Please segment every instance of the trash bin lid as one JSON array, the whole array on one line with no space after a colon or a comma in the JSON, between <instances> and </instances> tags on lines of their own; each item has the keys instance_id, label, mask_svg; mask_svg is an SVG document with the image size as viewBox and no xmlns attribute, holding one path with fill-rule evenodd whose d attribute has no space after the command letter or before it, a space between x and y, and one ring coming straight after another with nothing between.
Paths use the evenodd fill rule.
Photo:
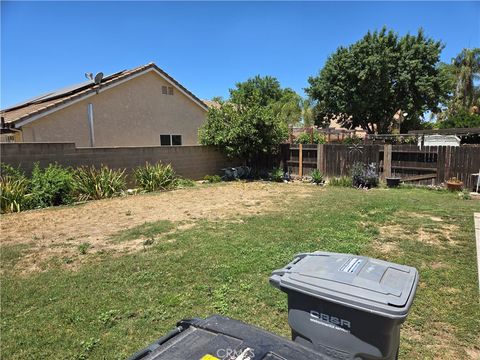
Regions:
<instances>
[{"instance_id":1,"label":"trash bin lid","mask_svg":"<svg viewBox=\"0 0 480 360\"><path fill-rule=\"evenodd\" d=\"M389 317L405 317L412 303L418 281L418 273L415 268L357 255L322 252L304 254L299 254L292 262L282 269L273 272L270 281L273 285L285 290L295 291L321 299L338 303L351 307Z\"/></svg>"}]
</instances>

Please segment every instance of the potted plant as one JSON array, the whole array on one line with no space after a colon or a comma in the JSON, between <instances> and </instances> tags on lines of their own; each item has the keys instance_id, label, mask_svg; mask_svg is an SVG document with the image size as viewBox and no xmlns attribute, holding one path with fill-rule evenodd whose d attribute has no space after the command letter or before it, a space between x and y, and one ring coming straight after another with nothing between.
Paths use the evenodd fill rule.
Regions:
<instances>
[{"instance_id":1,"label":"potted plant","mask_svg":"<svg viewBox=\"0 0 480 360\"><path fill-rule=\"evenodd\" d=\"M400 184L401 178L399 177L386 177L386 179L387 187L391 188L398 187Z\"/></svg>"},{"instance_id":2,"label":"potted plant","mask_svg":"<svg viewBox=\"0 0 480 360\"><path fill-rule=\"evenodd\" d=\"M463 182L457 178L455 177L451 177L453 178L448 179L446 183L447 185L448 190L453 191L461 191L463 187Z\"/></svg>"}]
</instances>

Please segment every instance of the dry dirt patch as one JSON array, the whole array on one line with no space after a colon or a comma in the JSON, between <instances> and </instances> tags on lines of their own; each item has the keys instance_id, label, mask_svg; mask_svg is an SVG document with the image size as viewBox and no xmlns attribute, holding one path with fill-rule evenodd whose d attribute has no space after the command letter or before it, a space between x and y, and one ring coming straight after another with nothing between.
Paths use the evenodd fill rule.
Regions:
<instances>
[{"instance_id":1,"label":"dry dirt patch","mask_svg":"<svg viewBox=\"0 0 480 360\"><path fill-rule=\"evenodd\" d=\"M459 229L458 225L444 223L443 219L439 217L426 214L414 213L407 213L399 212L396 217L400 224L389 224L379 228L380 235L379 240L385 239L396 240L412 239L424 243L437 246L452 245L456 244L455 234ZM408 226L408 219L410 218L420 219L423 223L415 229ZM379 241L379 245L383 245L383 241Z\"/></svg>"},{"instance_id":2,"label":"dry dirt patch","mask_svg":"<svg viewBox=\"0 0 480 360\"><path fill-rule=\"evenodd\" d=\"M110 241L111 235L148 222L167 220L178 223L177 230L185 229L203 219L214 221L226 219L234 221L242 216L259 214L269 212L280 211L299 198L307 197L320 189L308 185L278 184L262 182L232 183L213 186L201 186L194 188L89 202L85 204L76 206L45 209L4 215L1 222L1 246L8 246L23 244L31 244L25 255L16 265L20 270L39 270L42 264L54 257L73 255L78 255L78 246L83 243L91 244L89 252L110 251L130 251L143 248L142 241L134 241L124 244Z\"/></svg>"}]
</instances>

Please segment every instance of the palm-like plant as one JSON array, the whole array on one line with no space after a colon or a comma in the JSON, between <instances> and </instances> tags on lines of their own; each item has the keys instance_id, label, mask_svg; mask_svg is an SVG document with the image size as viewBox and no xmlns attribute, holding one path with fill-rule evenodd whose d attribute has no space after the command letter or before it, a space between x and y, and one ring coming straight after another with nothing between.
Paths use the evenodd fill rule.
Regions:
<instances>
[{"instance_id":1,"label":"palm-like plant","mask_svg":"<svg viewBox=\"0 0 480 360\"><path fill-rule=\"evenodd\" d=\"M480 48L474 48L472 49L463 49L461 53L452 61L452 69L456 79L455 90L455 96L462 107L468 109L477 103L479 91L474 82L480 79Z\"/></svg>"},{"instance_id":2,"label":"palm-like plant","mask_svg":"<svg viewBox=\"0 0 480 360\"><path fill-rule=\"evenodd\" d=\"M303 126L306 127L310 127L314 125L314 116L312 103L310 99L303 99L301 103L302 109L302 116Z\"/></svg>"}]
</instances>

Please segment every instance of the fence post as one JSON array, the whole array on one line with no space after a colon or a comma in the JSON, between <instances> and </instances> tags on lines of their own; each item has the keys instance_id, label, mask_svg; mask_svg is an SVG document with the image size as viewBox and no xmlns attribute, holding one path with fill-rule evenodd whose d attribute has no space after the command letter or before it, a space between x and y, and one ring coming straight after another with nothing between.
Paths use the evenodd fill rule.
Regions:
<instances>
[{"instance_id":1,"label":"fence post","mask_svg":"<svg viewBox=\"0 0 480 360\"><path fill-rule=\"evenodd\" d=\"M303 174L303 147L301 143L299 145L299 177L302 178Z\"/></svg>"},{"instance_id":2,"label":"fence post","mask_svg":"<svg viewBox=\"0 0 480 360\"><path fill-rule=\"evenodd\" d=\"M391 177L392 173L391 169L392 155L392 145L388 144L384 144L384 150L383 169L383 176L384 180L387 177Z\"/></svg>"},{"instance_id":3,"label":"fence post","mask_svg":"<svg viewBox=\"0 0 480 360\"><path fill-rule=\"evenodd\" d=\"M324 144L317 144L317 168L321 173L325 175L325 157Z\"/></svg>"}]
</instances>

